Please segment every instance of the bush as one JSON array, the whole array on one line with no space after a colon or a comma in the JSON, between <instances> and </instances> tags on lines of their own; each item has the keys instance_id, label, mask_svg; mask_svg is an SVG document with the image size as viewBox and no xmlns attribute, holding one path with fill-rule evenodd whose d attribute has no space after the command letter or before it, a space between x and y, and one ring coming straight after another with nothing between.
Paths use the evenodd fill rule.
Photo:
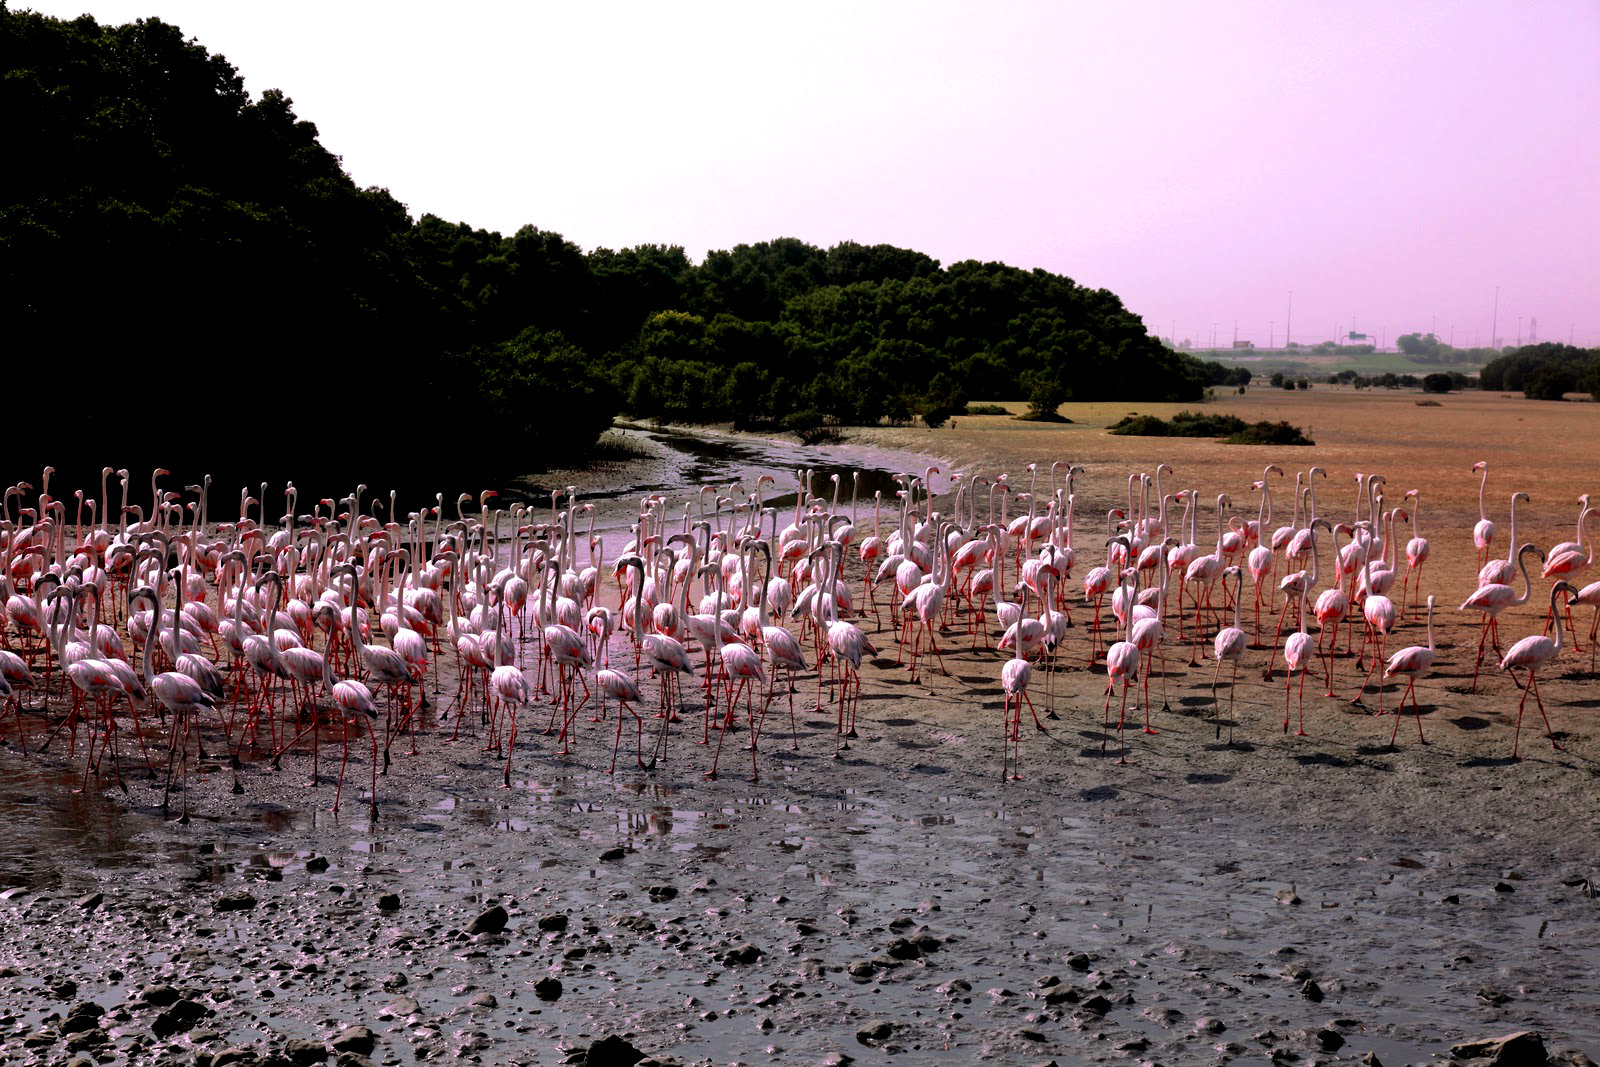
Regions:
<instances>
[{"instance_id":1,"label":"bush","mask_svg":"<svg viewBox=\"0 0 1600 1067\"><path fill-rule=\"evenodd\" d=\"M1008 415L1009 411L1004 406L996 404L973 404L969 403L966 408L965 415Z\"/></svg>"},{"instance_id":2,"label":"bush","mask_svg":"<svg viewBox=\"0 0 1600 1067\"><path fill-rule=\"evenodd\" d=\"M1524 378L1523 394L1529 399L1556 400L1564 400L1564 394L1577 389L1577 376L1570 366L1552 363L1546 363L1539 366Z\"/></svg>"},{"instance_id":3,"label":"bush","mask_svg":"<svg viewBox=\"0 0 1600 1067\"><path fill-rule=\"evenodd\" d=\"M1115 435L1170 437L1172 431L1171 427L1166 421L1155 416L1130 414L1108 428L1108 432Z\"/></svg>"},{"instance_id":4,"label":"bush","mask_svg":"<svg viewBox=\"0 0 1600 1067\"><path fill-rule=\"evenodd\" d=\"M1445 373L1429 373L1422 379L1421 386L1423 391L1429 393L1449 393L1454 386L1454 380L1451 374Z\"/></svg>"},{"instance_id":5,"label":"bush","mask_svg":"<svg viewBox=\"0 0 1600 1067\"><path fill-rule=\"evenodd\" d=\"M1301 430L1285 421L1272 422L1260 421L1250 425L1243 430L1224 439L1224 443L1235 444L1261 445L1310 446L1315 444Z\"/></svg>"}]
</instances>

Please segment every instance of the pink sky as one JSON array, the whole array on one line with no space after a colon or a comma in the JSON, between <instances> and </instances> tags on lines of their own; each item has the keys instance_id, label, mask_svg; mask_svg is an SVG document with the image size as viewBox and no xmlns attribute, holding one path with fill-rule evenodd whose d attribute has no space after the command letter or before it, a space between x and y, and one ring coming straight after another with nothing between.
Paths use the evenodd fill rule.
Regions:
<instances>
[{"instance_id":1,"label":"pink sky","mask_svg":"<svg viewBox=\"0 0 1600 1067\"><path fill-rule=\"evenodd\" d=\"M68 0L32 4L44 13L116 23L155 14L238 66L251 93L282 87L359 184L385 186L411 209L508 233L529 222L584 247L679 243L697 260L709 249L791 235L823 247L845 240L915 247L947 263L972 257L1048 269L1117 292L1154 332L1209 343L1210 336L1281 342L1292 289L1294 339L1312 343L1353 327L1387 338L1433 325L1458 345L1487 344L1498 285L1499 336L1509 344L1537 317L1539 337L1600 346L1600 5L1591 0L1538 2L1174 3L435 4L287 2L264 6L197 0Z\"/></svg>"}]
</instances>

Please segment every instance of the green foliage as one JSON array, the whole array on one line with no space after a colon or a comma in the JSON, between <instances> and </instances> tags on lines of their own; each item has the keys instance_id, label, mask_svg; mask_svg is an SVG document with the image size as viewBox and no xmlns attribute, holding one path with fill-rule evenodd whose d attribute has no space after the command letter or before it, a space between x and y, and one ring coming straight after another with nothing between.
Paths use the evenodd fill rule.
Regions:
<instances>
[{"instance_id":1,"label":"green foliage","mask_svg":"<svg viewBox=\"0 0 1600 1067\"><path fill-rule=\"evenodd\" d=\"M1259 421L1248 426L1224 439L1224 443L1252 445L1304 446L1314 445L1314 441L1305 436L1301 430L1284 421Z\"/></svg>"},{"instance_id":2,"label":"green foliage","mask_svg":"<svg viewBox=\"0 0 1600 1067\"><path fill-rule=\"evenodd\" d=\"M965 415L1007 415L1011 413L1004 406L996 404L970 404L966 405Z\"/></svg>"},{"instance_id":3,"label":"green foliage","mask_svg":"<svg viewBox=\"0 0 1600 1067\"><path fill-rule=\"evenodd\" d=\"M1424 376L1421 384L1424 392L1433 393L1447 393L1456 387L1454 379L1451 374L1435 372Z\"/></svg>"},{"instance_id":4,"label":"green foliage","mask_svg":"<svg viewBox=\"0 0 1600 1067\"><path fill-rule=\"evenodd\" d=\"M1491 390L1521 391L1531 399L1562 399L1562 394L1582 388L1579 382L1587 382L1600 366L1600 349L1585 350L1559 343L1548 342L1511 350L1486 364L1480 373L1480 387Z\"/></svg>"},{"instance_id":5,"label":"green foliage","mask_svg":"<svg viewBox=\"0 0 1600 1067\"><path fill-rule=\"evenodd\" d=\"M16 397L37 397L58 385L63 364L90 381L126 381L130 344L162 352L171 381L186 381L226 414L300 402L332 403L336 420L394 418L420 437L463 421L497 470L523 472L583 455L619 408L648 419L827 430L844 423L942 423L973 395L1026 395L1036 416L1050 415L1066 398L1198 401L1208 386L1248 384L1251 372L1168 350L1112 294L1045 271L968 260L946 266L916 250L846 242L825 250L788 237L711 252L697 265L676 245L583 251L557 234L526 225L509 236L426 215L415 221L384 189L358 189L283 91L269 90L253 101L232 65L157 18L111 28L86 16L69 22L0 6L1 104L13 166L0 168L0 299ZM482 464L459 465L442 449L348 447L318 460L325 479L473 488ZM89 407L74 427L90 471L110 457L87 453L126 426L115 407ZM131 467L162 465L197 481L157 435L136 434L115 460ZM263 471L259 449L194 459L221 477L231 461L245 474L306 479L302 470ZM71 466L53 435L28 434L12 457L17 464Z\"/></svg>"},{"instance_id":6,"label":"green foliage","mask_svg":"<svg viewBox=\"0 0 1600 1067\"><path fill-rule=\"evenodd\" d=\"M1286 422L1272 422L1264 421L1248 424L1236 416L1181 411L1169 421L1153 416L1130 414L1108 428L1108 432L1117 435L1146 436L1173 436L1223 439L1224 443L1241 444L1307 445L1314 444L1299 430Z\"/></svg>"}]
</instances>

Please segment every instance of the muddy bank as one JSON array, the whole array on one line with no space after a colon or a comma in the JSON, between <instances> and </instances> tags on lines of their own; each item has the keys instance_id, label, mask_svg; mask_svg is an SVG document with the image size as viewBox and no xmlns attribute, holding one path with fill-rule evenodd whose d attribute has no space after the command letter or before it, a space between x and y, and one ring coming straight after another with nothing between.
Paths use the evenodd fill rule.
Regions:
<instances>
[{"instance_id":1,"label":"muddy bank","mask_svg":"<svg viewBox=\"0 0 1600 1067\"><path fill-rule=\"evenodd\" d=\"M191 773L185 826L126 747L127 796L103 777L75 795L83 767L59 748L22 757L10 719L1 756L8 860L0 906L0 1046L13 1062L308 1062L340 1041L347 1062L560 1063L614 1033L645 1053L686 1062L1223 1062L1428 1062L1465 1040L1535 1028L1551 1054L1572 1063L1600 1048L1597 871L1595 680L1586 654L1566 657L1540 681L1559 751L1529 701L1516 763L1509 758L1519 692L1497 671L1469 693L1475 620L1441 613L1437 669L1418 685L1424 746L1409 711L1391 748L1394 720L1348 702L1358 682L1354 656L1334 663L1340 698L1323 697L1320 673L1306 682L1306 736L1284 731L1283 668L1263 682L1264 650L1249 651L1234 697L1176 647L1152 682L1154 736L1128 731L1128 765L1102 726L1105 674L1088 663L1088 616L1077 608L1050 696L1042 670L1031 691L1044 731L1024 711L1020 781L1002 780L1000 652L972 647L962 619L942 637L948 676L927 670L915 684L896 662L886 620L858 619L885 653L865 665L859 736L841 750L829 685L817 712L815 674L801 676L793 731L781 692L764 722L752 781L747 728L728 735L715 782L696 691L653 774L632 765L630 735L610 776L615 723L580 719L572 752L544 733L547 705L525 716L507 787L477 719L436 721L455 686L447 667L415 756L398 744L369 819L370 746L356 737L338 816L330 808L342 737L323 734L319 785L310 790L311 753L296 748L277 769L249 753L237 777L218 759ZM1436 509L1438 568L1428 587L1452 605L1471 569L1456 556L1476 514L1476 486ZM1005 438L996 426L962 447L995 465L1077 457L1047 440ZM1112 500L1143 456L1106 455L1079 491ZM1197 461L1180 466L1180 483L1248 495ZM1538 597L1503 617L1508 640L1539 629ZM1392 643L1426 639L1412 617ZM31 751L46 720L25 712ZM1277 461L1322 462L1317 446ZM1412 474L1397 460L1387 471L1395 487ZM914 451L910 431L881 445ZM1590 489L1574 469L1568 494Z\"/></svg>"}]
</instances>

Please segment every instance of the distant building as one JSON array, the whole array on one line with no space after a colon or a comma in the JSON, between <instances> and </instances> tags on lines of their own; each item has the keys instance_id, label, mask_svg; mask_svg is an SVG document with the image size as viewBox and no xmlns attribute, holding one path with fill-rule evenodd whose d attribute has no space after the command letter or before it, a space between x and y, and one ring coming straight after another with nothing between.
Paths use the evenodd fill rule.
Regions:
<instances>
[{"instance_id":1,"label":"distant building","mask_svg":"<svg viewBox=\"0 0 1600 1067\"><path fill-rule=\"evenodd\" d=\"M1231 347L1236 350L1250 350L1255 348L1254 342L1247 340L1234 340Z\"/></svg>"}]
</instances>

